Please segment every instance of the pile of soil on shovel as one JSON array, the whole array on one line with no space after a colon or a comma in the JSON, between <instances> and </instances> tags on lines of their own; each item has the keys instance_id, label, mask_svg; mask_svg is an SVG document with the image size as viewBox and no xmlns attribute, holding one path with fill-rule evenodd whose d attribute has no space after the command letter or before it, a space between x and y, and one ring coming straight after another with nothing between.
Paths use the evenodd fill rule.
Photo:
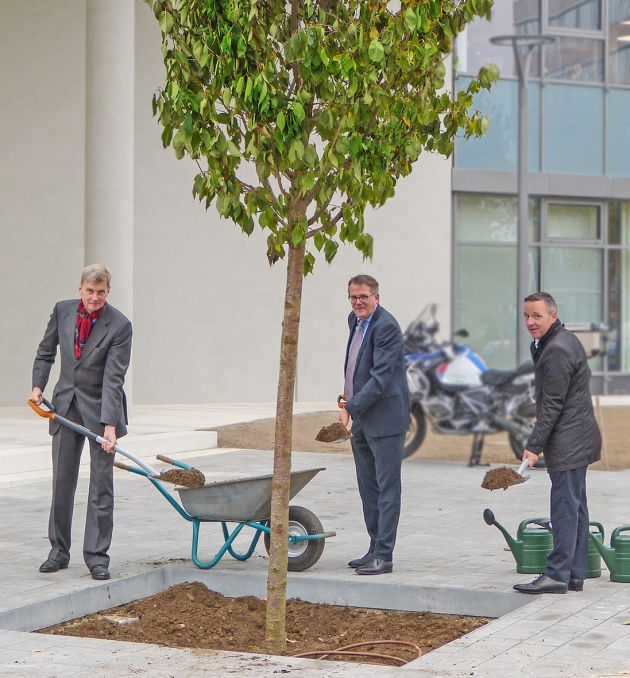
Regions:
<instances>
[{"instance_id":1,"label":"pile of soil on shovel","mask_svg":"<svg viewBox=\"0 0 630 678\"><path fill-rule=\"evenodd\" d=\"M345 426L340 422L335 422L321 428L315 438L316 441L327 443L331 442L344 441L350 439L351 435Z\"/></svg>"},{"instance_id":2,"label":"pile of soil on shovel","mask_svg":"<svg viewBox=\"0 0 630 678\"><path fill-rule=\"evenodd\" d=\"M254 597L229 598L210 590L202 583L185 583L173 587L159 594L105 611L41 630L42 633L157 644L170 647L210 649L260 653L264 652L265 601ZM417 612L385 611L310 603L296 599L287 600L286 624L288 656L316 650L330 650L362 641L393 640L408 641L420 647L424 654L484 625L493 619ZM409 661L417 657L416 653L401 646L384 646L376 645L373 652L394 655ZM396 666L392 661L360 657L345 660ZM330 656L334 661L342 658Z\"/></svg>"},{"instance_id":3,"label":"pile of soil on shovel","mask_svg":"<svg viewBox=\"0 0 630 678\"><path fill-rule=\"evenodd\" d=\"M482 482L481 488L490 490L501 489L505 490L509 487L522 481L522 476L521 476L511 468L504 466L490 470L486 473Z\"/></svg>"},{"instance_id":4,"label":"pile of soil on shovel","mask_svg":"<svg viewBox=\"0 0 630 678\"><path fill-rule=\"evenodd\" d=\"M181 469L170 469L161 472L157 479L163 481L173 483L177 485L193 488L199 488L205 486L205 476L200 470L196 469L187 470Z\"/></svg>"}]
</instances>

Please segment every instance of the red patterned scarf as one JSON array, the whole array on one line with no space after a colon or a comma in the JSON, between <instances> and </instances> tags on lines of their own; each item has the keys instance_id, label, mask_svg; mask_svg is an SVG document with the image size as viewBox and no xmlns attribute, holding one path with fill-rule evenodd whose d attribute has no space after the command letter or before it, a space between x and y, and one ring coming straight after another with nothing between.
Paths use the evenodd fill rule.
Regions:
<instances>
[{"instance_id":1,"label":"red patterned scarf","mask_svg":"<svg viewBox=\"0 0 630 678\"><path fill-rule=\"evenodd\" d=\"M97 319L102 315L103 307L90 315L85 308L82 300L80 300L77 310L75 329L74 335L75 339L74 344L74 353L77 360L81 358L83 349L87 341L92 328Z\"/></svg>"}]
</instances>

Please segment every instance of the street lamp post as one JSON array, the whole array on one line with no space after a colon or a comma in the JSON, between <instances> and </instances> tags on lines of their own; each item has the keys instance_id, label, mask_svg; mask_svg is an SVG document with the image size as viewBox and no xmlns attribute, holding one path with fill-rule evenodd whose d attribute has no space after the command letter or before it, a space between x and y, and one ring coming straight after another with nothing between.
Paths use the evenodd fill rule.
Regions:
<instances>
[{"instance_id":1,"label":"street lamp post","mask_svg":"<svg viewBox=\"0 0 630 678\"><path fill-rule=\"evenodd\" d=\"M499 35L489 39L492 44L512 47L518 80L518 141L517 164L517 190L518 204L517 227L517 275L516 298L516 349L518 365L530 359L529 348L530 339L521 317L521 306L523 299L529 294L529 229L528 206L528 147L527 143L528 125L527 82L531 59L536 47L554 42L555 37L542 35ZM524 55L519 48L524 48Z\"/></svg>"}]
</instances>

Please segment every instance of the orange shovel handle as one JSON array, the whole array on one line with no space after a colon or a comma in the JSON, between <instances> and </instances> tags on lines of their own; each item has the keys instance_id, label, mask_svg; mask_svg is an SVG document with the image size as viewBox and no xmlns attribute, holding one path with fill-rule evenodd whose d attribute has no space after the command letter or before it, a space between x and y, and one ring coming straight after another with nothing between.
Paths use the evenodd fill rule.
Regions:
<instances>
[{"instance_id":1,"label":"orange shovel handle","mask_svg":"<svg viewBox=\"0 0 630 678\"><path fill-rule=\"evenodd\" d=\"M30 398L27 401L27 403L35 413L44 418L54 420L56 416L55 412L43 410Z\"/></svg>"}]
</instances>

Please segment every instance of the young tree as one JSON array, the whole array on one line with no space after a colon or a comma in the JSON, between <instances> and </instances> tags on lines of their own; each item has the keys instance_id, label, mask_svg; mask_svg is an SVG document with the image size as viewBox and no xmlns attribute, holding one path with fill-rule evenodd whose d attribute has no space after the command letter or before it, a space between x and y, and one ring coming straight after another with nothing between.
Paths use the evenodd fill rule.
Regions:
<instances>
[{"instance_id":1,"label":"young tree","mask_svg":"<svg viewBox=\"0 0 630 678\"><path fill-rule=\"evenodd\" d=\"M450 156L456 134L481 135L488 121L478 113L468 114L473 95L482 87L488 88L498 75L495 67L485 67L465 90L452 95L445 88L445 57L452 51L453 39L474 17L489 16L492 0L405 0L394 2L350 0L148 0L161 29L166 82L153 99L154 113L163 127L162 144L172 146L178 159L188 155L197 161L199 172L194 178L193 195L250 234L258 226L266 232L267 257L271 265L286 257L287 269L277 402L266 635L270 651L281 651L285 645L285 610L288 514L293 402L303 276L313 271L317 251L331 263L340 243L351 243L366 257L372 257L373 237L364 230L364 213L367 206L377 207L393 196L398 177L407 175L423 150Z\"/></svg>"}]
</instances>

